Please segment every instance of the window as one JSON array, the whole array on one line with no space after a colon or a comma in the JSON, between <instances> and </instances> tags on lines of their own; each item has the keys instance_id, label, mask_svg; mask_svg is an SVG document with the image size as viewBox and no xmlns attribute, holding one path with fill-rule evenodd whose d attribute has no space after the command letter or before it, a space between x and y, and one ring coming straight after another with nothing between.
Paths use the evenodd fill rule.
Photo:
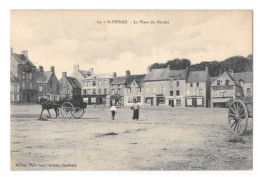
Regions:
<instances>
[{"instance_id":1,"label":"window","mask_svg":"<svg viewBox=\"0 0 260 177\"><path fill-rule=\"evenodd\" d=\"M136 98L136 102L139 103L141 102L141 96L137 96Z\"/></svg>"},{"instance_id":2,"label":"window","mask_svg":"<svg viewBox=\"0 0 260 177\"><path fill-rule=\"evenodd\" d=\"M199 89L199 95L202 96L203 94L203 89Z\"/></svg>"},{"instance_id":3,"label":"window","mask_svg":"<svg viewBox=\"0 0 260 177\"><path fill-rule=\"evenodd\" d=\"M217 85L221 85L222 81L221 80L217 80Z\"/></svg>"},{"instance_id":4,"label":"window","mask_svg":"<svg viewBox=\"0 0 260 177\"><path fill-rule=\"evenodd\" d=\"M102 81L104 82L104 86L107 86L108 83L107 80Z\"/></svg>"},{"instance_id":5,"label":"window","mask_svg":"<svg viewBox=\"0 0 260 177\"><path fill-rule=\"evenodd\" d=\"M22 78L25 79L26 79L26 75L24 71L22 74Z\"/></svg>"},{"instance_id":6,"label":"window","mask_svg":"<svg viewBox=\"0 0 260 177\"><path fill-rule=\"evenodd\" d=\"M142 88L140 86L139 91L139 93L142 93Z\"/></svg>"},{"instance_id":7,"label":"window","mask_svg":"<svg viewBox=\"0 0 260 177\"><path fill-rule=\"evenodd\" d=\"M178 90L176 90L176 96L179 96L180 95L180 91Z\"/></svg>"},{"instance_id":8,"label":"window","mask_svg":"<svg viewBox=\"0 0 260 177\"><path fill-rule=\"evenodd\" d=\"M170 82L170 87L173 87L173 81Z\"/></svg>"},{"instance_id":9,"label":"window","mask_svg":"<svg viewBox=\"0 0 260 177\"><path fill-rule=\"evenodd\" d=\"M87 83L88 88L89 87L91 86L91 82L89 80Z\"/></svg>"},{"instance_id":10,"label":"window","mask_svg":"<svg viewBox=\"0 0 260 177\"><path fill-rule=\"evenodd\" d=\"M86 94L89 95L90 93L90 89L87 89L87 90Z\"/></svg>"},{"instance_id":11,"label":"window","mask_svg":"<svg viewBox=\"0 0 260 177\"><path fill-rule=\"evenodd\" d=\"M98 82L99 87L100 86L102 85L102 81L100 79Z\"/></svg>"},{"instance_id":12,"label":"window","mask_svg":"<svg viewBox=\"0 0 260 177\"><path fill-rule=\"evenodd\" d=\"M107 94L107 88L104 88L104 94Z\"/></svg>"},{"instance_id":13,"label":"window","mask_svg":"<svg viewBox=\"0 0 260 177\"><path fill-rule=\"evenodd\" d=\"M87 90L85 89L83 89L83 95L86 95L87 94ZM85 83L85 82L84 81L84 83Z\"/></svg>"},{"instance_id":14,"label":"window","mask_svg":"<svg viewBox=\"0 0 260 177\"><path fill-rule=\"evenodd\" d=\"M83 83L84 88L85 87L87 87L87 82L85 80Z\"/></svg>"},{"instance_id":15,"label":"window","mask_svg":"<svg viewBox=\"0 0 260 177\"><path fill-rule=\"evenodd\" d=\"M92 81L92 85L95 86L96 86L96 81Z\"/></svg>"},{"instance_id":16,"label":"window","mask_svg":"<svg viewBox=\"0 0 260 177\"><path fill-rule=\"evenodd\" d=\"M131 88L127 88L127 93L131 93Z\"/></svg>"},{"instance_id":17,"label":"window","mask_svg":"<svg viewBox=\"0 0 260 177\"><path fill-rule=\"evenodd\" d=\"M225 80L225 85L229 85L230 81L231 80Z\"/></svg>"},{"instance_id":18,"label":"window","mask_svg":"<svg viewBox=\"0 0 260 177\"><path fill-rule=\"evenodd\" d=\"M18 92L18 85L13 85L13 90L14 92Z\"/></svg>"},{"instance_id":19,"label":"window","mask_svg":"<svg viewBox=\"0 0 260 177\"><path fill-rule=\"evenodd\" d=\"M29 80L30 78L30 73L27 73L26 75L26 79Z\"/></svg>"},{"instance_id":20,"label":"window","mask_svg":"<svg viewBox=\"0 0 260 177\"><path fill-rule=\"evenodd\" d=\"M25 82L22 83L22 88L25 89L26 87Z\"/></svg>"},{"instance_id":21,"label":"window","mask_svg":"<svg viewBox=\"0 0 260 177\"><path fill-rule=\"evenodd\" d=\"M176 100L176 106L181 106L181 100L177 99L179 100Z\"/></svg>"},{"instance_id":22,"label":"window","mask_svg":"<svg viewBox=\"0 0 260 177\"><path fill-rule=\"evenodd\" d=\"M190 83L190 87L193 87L193 85L194 84Z\"/></svg>"},{"instance_id":23,"label":"window","mask_svg":"<svg viewBox=\"0 0 260 177\"><path fill-rule=\"evenodd\" d=\"M117 94L120 94L120 88L117 89Z\"/></svg>"},{"instance_id":24,"label":"window","mask_svg":"<svg viewBox=\"0 0 260 177\"><path fill-rule=\"evenodd\" d=\"M38 92L43 92L43 86L39 86L38 90L40 91Z\"/></svg>"},{"instance_id":25,"label":"window","mask_svg":"<svg viewBox=\"0 0 260 177\"><path fill-rule=\"evenodd\" d=\"M32 80L33 79L32 74L31 72L29 75L30 80Z\"/></svg>"},{"instance_id":26,"label":"window","mask_svg":"<svg viewBox=\"0 0 260 177\"><path fill-rule=\"evenodd\" d=\"M96 89L93 89L93 94L96 94Z\"/></svg>"},{"instance_id":27,"label":"window","mask_svg":"<svg viewBox=\"0 0 260 177\"><path fill-rule=\"evenodd\" d=\"M170 91L170 96L173 96L173 91Z\"/></svg>"},{"instance_id":28,"label":"window","mask_svg":"<svg viewBox=\"0 0 260 177\"><path fill-rule=\"evenodd\" d=\"M164 89L165 88L161 87L160 93L163 93Z\"/></svg>"},{"instance_id":29,"label":"window","mask_svg":"<svg viewBox=\"0 0 260 177\"><path fill-rule=\"evenodd\" d=\"M98 94L101 94L101 89L98 89Z\"/></svg>"},{"instance_id":30,"label":"window","mask_svg":"<svg viewBox=\"0 0 260 177\"><path fill-rule=\"evenodd\" d=\"M179 81L176 82L176 87L180 86L179 85Z\"/></svg>"},{"instance_id":31,"label":"window","mask_svg":"<svg viewBox=\"0 0 260 177\"><path fill-rule=\"evenodd\" d=\"M197 88L199 85L198 81L196 84Z\"/></svg>"},{"instance_id":32,"label":"window","mask_svg":"<svg viewBox=\"0 0 260 177\"><path fill-rule=\"evenodd\" d=\"M114 89L112 89L111 92L112 95L114 95Z\"/></svg>"}]
</instances>

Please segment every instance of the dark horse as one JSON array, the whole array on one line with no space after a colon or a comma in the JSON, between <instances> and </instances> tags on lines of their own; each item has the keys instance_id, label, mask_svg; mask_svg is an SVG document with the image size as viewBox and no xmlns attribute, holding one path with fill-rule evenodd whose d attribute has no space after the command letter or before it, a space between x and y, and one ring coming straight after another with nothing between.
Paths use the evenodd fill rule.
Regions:
<instances>
[{"instance_id":1,"label":"dark horse","mask_svg":"<svg viewBox=\"0 0 260 177\"><path fill-rule=\"evenodd\" d=\"M42 107L42 109L40 117L41 119L42 114L45 109L48 111L49 115L50 118L51 116L49 110L50 109L54 109L55 113L56 113L56 117L55 117L56 119L58 115L59 117L59 109L60 105L54 102L52 102L46 99L42 98L40 99L40 103Z\"/></svg>"}]
</instances>

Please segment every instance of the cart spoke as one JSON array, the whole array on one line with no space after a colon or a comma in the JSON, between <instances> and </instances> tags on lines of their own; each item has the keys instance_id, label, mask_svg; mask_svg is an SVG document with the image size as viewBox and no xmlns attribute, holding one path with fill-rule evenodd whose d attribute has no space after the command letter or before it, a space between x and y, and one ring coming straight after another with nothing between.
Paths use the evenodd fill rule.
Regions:
<instances>
[{"instance_id":1,"label":"cart spoke","mask_svg":"<svg viewBox=\"0 0 260 177\"><path fill-rule=\"evenodd\" d=\"M230 107L234 114L235 113L236 113L234 109L232 108L232 104Z\"/></svg>"},{"instance_id":2,"label":"cart spoke","mask_svg":"<svg viewBox=\"0 0 260 177\"><path fill-rule=\"evenodd\" d=\"M235 125L234 130L235 132L237 125L237 121L235 121Z\"/></svg>"},{"instance_id":3,"label":"cart spoke","mask_svg":"<svg viewBox=\"0 0 260 177\"><path fill-rule=\"evenodd\" d=\"M234 122L231 126L232 128L233 126L236 122L235 120Z\"/></svg>"}]
</instances>

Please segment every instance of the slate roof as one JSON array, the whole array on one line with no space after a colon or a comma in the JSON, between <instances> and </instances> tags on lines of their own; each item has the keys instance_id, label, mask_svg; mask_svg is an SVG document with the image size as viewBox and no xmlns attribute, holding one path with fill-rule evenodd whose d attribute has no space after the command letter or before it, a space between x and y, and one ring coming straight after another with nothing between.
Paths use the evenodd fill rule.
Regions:
<instances>
[{"instance_id":1,"label":"slate roof","mask_svg":"<svg viewBox=\"0 0 260 177\"><path fill-rule=\"evenodd\" d=\"M36 83L48 83L50 78L51 78L52 72L51 71L47 71L43 72L37 71L36 74Z\"/></svg>"},{"instance_id":2,"label":"slate roof","mask_svg":"<svg viewBox=\"0 0 260 177\"><path fill-rule=\"evenodd\" d=\"M130 75L127 79L126 83L126 87L130 87L130 86L134 80L135 80L138 85L138 87L141 87L143 83L143 79L145 78L146 74L141 74L143 75Z\"/></svg>"},{"instance_id":3,"label":"slate roof","mask_svg":"<svg viewBox=\"0 0 260 177\"><path fill-rule=\"evenodd\" d=\"M186 79L187 77L187 71L186 69L176 70L170 70L166 68L161 68L163 69L154 69L149 73L145 76L144 81L154 81L165 80L169 80L170 78L177 79Z\"/></svg>"},{"instance_id":4,"label":"slate roof","mask_svg":"<svg viewBox=\"0 0 260 177\"><path fill-rule=\"evenodd\" d=\"M86 78L89 79L91 79L98 78L96 79L101 78L112 78L112 74L107 73L103 74L94 74Z\"/></svg>"},{"instance_id":5,"label":"slate roof","mask_svg":"<svg viewBox=\"0 0 260 177\"><path fill-rule=\"evenodd\" d=\"M85 78L91 75L91 72L89 71L79 70L78 72Z\"/></svg>"},{"instance_id":6,"label":"slate roof","mask_svg":"<svg viewBox=\"0 0 260 177\"><path fill-rule=\"evenodd\" d=\"M209 72L203 71L190 71L188 75L187 82L188 83L202 82L206 82L207 81L208 73Z\"/></svg>"},{"instance_id":7,"label":"slate roof","mask_svg":"<svg viewBox=\"0 0 260 177\"><path fill-rule=\"evenodd\" d=\"M66 78L73 88L81 88L81 84L80 83L76 78L70 77L66 77Z\"/></svg>"},{"instance_id":8,"label":"slate roof","mask_svg":"<svg viewBox=\"0 0 260 177\"><path fill-rule=\"evenodd\" d=\"M115 77L111 83L113 85L125 85L127 80L127 76L122 76L120 77Z\"/></svg>"},{"instance_id":9,"label":"slate roof","mask_svg":"<svg viewBox=\"0 0 260 177\"><path fill-rule=\"evenodd\" d=\"M253 83L253 72L244 72L240 73L234 73L234 77L233 77L235 81L239 83L239 81L240 79L244 81L246 83Z\"/></svg>"},{"instance_id":10,"label":"slate roof","mask_svg":"<svg viewBox=\"0 0 260 177\"><path fill-rule=\"evenodd\" d=\"M12 55L11 56L15 59L18 64L26 64L24 63L28 62L33 66L35 66L33 63L22 54L18 54L12 53Z\"/></svg>"}]
</instances>

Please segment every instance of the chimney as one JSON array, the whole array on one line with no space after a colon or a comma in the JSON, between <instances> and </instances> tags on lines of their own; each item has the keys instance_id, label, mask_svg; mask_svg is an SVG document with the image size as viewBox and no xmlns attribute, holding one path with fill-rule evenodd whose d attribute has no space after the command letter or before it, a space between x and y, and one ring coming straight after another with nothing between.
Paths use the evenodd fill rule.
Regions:
<instances>
[{"instance_id":1,"label":"chimney","mask_svg":"<svg viewBox=\"0 0 260 177\"><path fill-rule=\"evenodd\" d=\"M126 72L126 76L129 77L130 75L130 71L128 69Z\"/></svg>"},{"instance_id":2,"label":"chimney","mask_svg":"<svg viewBox=\"0 0 260 177\"><path fill-rule=\"evenodd\" d=\"M74 71L79 71L79 65L74 65Z\"/></svg>"},{"instance_id":3,"label":"chimney","mask_svg":"<svg viewBox=\"0 0 260 177\"><path fill-rule=\"evenodd\" d=\"M113 72L113 78L116 78L116 72Z\"/></svg>"},{"instance_id":4,"label":"chimney","mask_svg":"<svg viewBox=\"0 0 260 177\"><path fill-rule=\"evenodd\" d=\"M26 57L24 58L28 59L28 51L26 50L20 52Z\"/></svg>"},{"instance_id":5,"label":"chimney","mask_svg":"<svg viewBox=\"0 0 260 177\"><path fill-rule=\"evenodd\" d=\"M150 64L147 68L147 73L150 73L151 71Z\"/></svg>"},{"instance_id":6,"label":"chimney","mask_svg":"<svg viewBox=\"0 0 260 177\"><path fill-rule=\"evenodd\" d=\"M39 66L39 70L40 72L44 72L43 66Z\"/></svg>"},{"instance_id":7,"label":"chimney","mask_svg":"<svg viewBox=\"0 0 260 177\"><path fill-rule=\"evenodd\" d=\"M92 75L93 73L93 68L90 68L89 70Z\"/></svg>"},{"instance_id":8,"label":"chimney","mask_svg":"<svg viewBox=\"0 0 260 177\"><path fill-rule=\"evenodd\" d=\"M234 77L234 73L232 69L228 69L230 70L228 71L231 76Z\"/></svg>"},{"instance_id":9,"label":"chimney","mask_svg":"<svg viewBox=\"0 0 260 177\"><path fill-rule=\"evenodd\" d=\"M55 73L55 69L54 66L51 66L51 72L54 73Z\"/></svg>"},{"instance_id":10,"label":"chimney","mask_svg":"<svg viewBox=\"0 0 260 177\"><path fill-rule=\"evenodd\" d=\"M62 72L62 78L66 78L67 76L67 72Z\"/></svg>"},{"instance_id":11,"label":"chimney","mask_svg":"<svg viewBox=\"0 0 260 177\"><path fill-rule=\"evenodd\" d=\"M206 66L205 69L206 72L208 72L208 66Z\"/></svg>"},{"instance_id":12,"label":"chimney","mask_svg":"<svg viewBox=\"0 0 260 177\"><path fill-rule=\"evenodd\" d=\"M167 69L170 70L171 66L169 65L167 65Z\"/></svg>"}]
</instances>

